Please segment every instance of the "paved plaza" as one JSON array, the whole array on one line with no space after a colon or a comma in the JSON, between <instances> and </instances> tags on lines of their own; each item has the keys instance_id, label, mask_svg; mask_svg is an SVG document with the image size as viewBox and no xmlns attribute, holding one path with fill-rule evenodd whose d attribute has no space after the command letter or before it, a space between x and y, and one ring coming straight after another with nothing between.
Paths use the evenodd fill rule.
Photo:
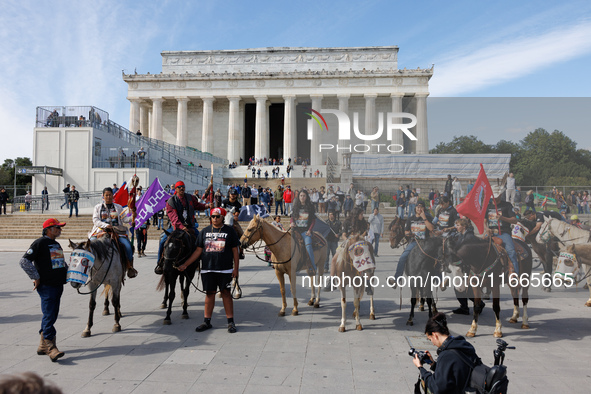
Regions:
<instances>
[{"instance_id":1,"label":"paved plaza","mask_svg":"<svg viewBox=\"0 0 591 394\"><path fill-rule=\"evenodd\" d=\"M369 321L367 295L362 302L362 331L355 331L352 302L348 306L347 333L338 333L341 312L339 292L323 292L319 310L308 306L309 289L301 287L301 276L298 281L299 316L277 317L281 302L279 287L273 270L250 254L241 262L240 281L244 296L235 302L236 335L227 333L225 316L218 298L212 321L214 328L201 334L194 331L203 318L203 294L194 292L190 293L189 320L180 320L180 299L177 293L170 326L163 326L164 311L158 308L164 294L155 290L159 277L153 273L156 243L148 244L148 258L135 259L140 276L126 281L122 296L122 332L112 334L113 316L101 316L102 297L99 301L91 338L80 338L88 316L88 296L78 295L72 287L66 286L56 327L59 348L67 354L56 363L36 354L41 316L39 296L32 290L33 284L18 265L18 261L32 240L0 240L0 374L33 371L59 386L67 393L175 393L194 392L225 393L410 393L419 374L408 356L407 336L416 348L436 350L422 335L428 312L416 312L414 327L405 326L409 311L408 295L404 293L400 310L400 292L386 287L376 289L376 320ZM581 288L545 293L536 288L531 290L529 314L531 330L507 323L513 309L508 290L503 291L501 303L504 339L518 349L507 351L505 363L508 367L511 393L588 393L591 382L589 343L591 335L591 309L584 306L589 293ZM485 363L492 364L494 317L488 301L475 339L469 339ZM382 242L377 272L382 282L393 272L401 250L392 250ZM472 317L451 315L447 318L453 335L466 334ZM458 306L452 290L438 293L438 308L447 313ZM58 239L66 250L67 239ZM293 307L289 299L288 312Z\"/></svg>"}]
</instances>

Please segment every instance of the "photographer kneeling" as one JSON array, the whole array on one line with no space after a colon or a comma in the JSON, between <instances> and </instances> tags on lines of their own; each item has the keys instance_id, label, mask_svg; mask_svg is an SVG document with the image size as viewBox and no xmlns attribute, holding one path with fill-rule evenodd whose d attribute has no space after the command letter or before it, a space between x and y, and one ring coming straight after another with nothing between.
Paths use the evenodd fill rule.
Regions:
<instances>
[{"instance_id":1,"label":"photographer kneeling","mask_svg":"<svg viewBox=\"0 0 591 394\"><path fill-rule=\"evenodd\" d=\"M432 362L431 367L432 372L428 371L422 367L422 362L415 353L413 364L419 368L420 374L420 378L428 391L434 394L453 393L463 394L468 382L470 376L471 370L461 358L460 352L473 363L477 363L479 359L473 346L465 340L462 336L454 337L450 336L445 315L441 312L436 314L428 320L425 330L427 337L437 348L438 359L435 363L429 351L425 352Z\"/></svg>"}]
</instances>

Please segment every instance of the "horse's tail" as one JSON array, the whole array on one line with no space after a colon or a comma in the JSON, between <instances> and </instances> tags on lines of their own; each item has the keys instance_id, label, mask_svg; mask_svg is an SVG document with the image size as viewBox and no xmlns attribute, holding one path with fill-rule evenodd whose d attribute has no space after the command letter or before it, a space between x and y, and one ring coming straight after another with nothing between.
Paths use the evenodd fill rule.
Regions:
<instances>
[{"instance_id":1,"label":"horse's tail","mask_svg":"<svg viewBox=\"0 0 591 394\"><path fill-rule=\"evenodd\" d=\"M163 291L165 288L165 280L164 273L161 277L159 282L156 288L157 291Z\"/></svg>"},{"instance_id":2,"label":"horse's tail","mask_svg":"<svg viewBox=\"0 0 591 394\"><path fill-rule=\"evenodd\" d=\"M111 286L112 285L105 284L103 290L101 294L101 296L103 295L108 299L112 298L113 290Z\"/></svg>"}]
</instances>

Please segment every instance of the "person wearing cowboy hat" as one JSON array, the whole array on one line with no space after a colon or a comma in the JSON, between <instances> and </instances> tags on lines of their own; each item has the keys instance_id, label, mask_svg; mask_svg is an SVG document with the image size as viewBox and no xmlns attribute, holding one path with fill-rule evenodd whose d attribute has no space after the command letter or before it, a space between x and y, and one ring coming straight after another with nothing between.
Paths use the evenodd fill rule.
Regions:
<instances>
[{"instance_id":1,"label":"person wearing cowboy hat","mask_svg":"<svg viewBox=\"0 0 591 394\"><path fill-rule=\"evenodd\" d=\"M193 195L185 193L185 185L183 181L178 181L175 185L175 192L173 196L168 199L166 206L166 212L170 221L169 231L173 229L186 231L195 240L197 231L196 228L195 211L204 211L211 207L211 204L205 204L198 202L197 198ZM155 269L156 274L161 275L163 272L161 263L164 244L168 236L164 231L160 239L157 265Z\"/></svg>"},{"instance_id":2,"label":"person wearing cowboy hat","mask_svg":"<svg viewBox=\"0 0 591 394\"><path fill-rule=\"evenodd\" d=\"M229 333L236 333L233 310L233 299L230 291L233 278L238 278L239 264L239 239L234 228L224 224L224 219L227 213L224 208L214 208L209 212L212 223L201 231L198 237L196 249L186 262L178 268L182 272L201 256L201 273L202 285L205 292L204 323L195 328L198 333L212 328L211 320L215 302L215 296L218 289L221 295L227 319Z\"/></svg>"},{"instance_id":3,"label":"person wearing cowboy hat","mask_svg":"<svg viewBox=\"0 0 591 394\"><path fill-rule=\"evenodd\" d=\"M41 299L41 308L43 315L40 332L40 343L37 351L38 355L47 354L53 362L64 356L64 352L59 351L56 345L56 330L54 326L59 313L60 302L67 276L67 266L61 246L55 239L61 235L62 227L66 225L65 221L61 223L56 219L46 219L43 225L42 237L34 241L19 262L21 267L34 282L34 287Z\"/></svg>"}]
</instances>

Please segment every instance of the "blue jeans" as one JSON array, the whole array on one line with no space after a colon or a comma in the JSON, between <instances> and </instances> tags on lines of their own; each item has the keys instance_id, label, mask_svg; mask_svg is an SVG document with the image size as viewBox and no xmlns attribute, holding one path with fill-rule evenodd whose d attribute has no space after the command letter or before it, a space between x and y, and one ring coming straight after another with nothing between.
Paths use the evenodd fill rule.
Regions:
<instances>
[{"instance_id":1,"label":"blue jeans","mask_svg":"<svg viewBox=\"0 0 591 394\"><path fill-rule=\"evenodd\" d=\"M70 202L70 216L72 216L73 208L75 208L76 216L78 216L78 202L76 201L72 202Z\"/></svg>"},{"instance_id":2,"label":"blue jeans","mask_svg":"<svg viewBox=\"0 0 591 394\"><path fill-rule=\"evenodd\" d=\"M398 215L402 220L404 217L404 206L398 206L397 209Z\"/></svg>"},{"instance_id":3,"label":"blue jeans","mask_svg":"<svg viewBox=\"0 0 591 394\"><path fill-rule=\"evenodd\" d=\"M373 201L372 199L371 204L371 206L372 214L374 209L379 209L379 201Z\"/></svg>"},{"instance_id":4,"label":"blue jeans","mask_svg":"<svg viewBox=\"0 0 591 394\"><path fill-rule=\"evenodd\" d=\"M307 251L310 258L313 269L315 271L317 270L316 263L315 265L314 253L312 245L312 236L308 236L304 230L301 234L302 238L304 239L304 243Z\"/></svg>"},{"instance_id":5,"label":"blue jeans","mask_svg":"<svg viewBox=\"0 0 591 394\"><path fill-rule=\"evenodd\" d=\"M50 340L56 336L56 330L54 326L58 316L60 304L61 296L63 292L63 285L57 286L51 286L42 284L37 287L37 291L41 299L41 308L43 316L39 333L42 333L44 338Z\"/></svg>"},{"instance_id":6,"label":"blue jeans","mask_svg":"<svg viewBox=\"0 0 591 394\"><path fill-rule=\"evenodd\" d=\"M119 236L119 241L124 248L125 250L128 261L132 262L133 260L133 251L132 246L129 240L126 236Z\"/></svg>"},{"instance_id":7,"label":"blue jeans","mask_svg":"<svg viewBox=\"0 0 591 394\"><path fill-rule=\"evenodd\" d=\"M378 255L379 244L380 238L380 234L374 233L374 254L377 255Z\"/></svg>"},{"instance_id":8,"label":"blue jeans","mask_svg":"<svg viewBox=\"0 0 591 394\"><path fill-rule=\"evenodd\" d=\"M280 210L282 216L284 213L283 204L283 200L279 200L281 201L276 201L275 210L275 215L279 214L278 213L278 210Z\"/></svg>"},{"instance_id":9,"label":"blue jeans","mask_svg":"<svg viewBox=\"0 0 591 394\"><path fill-rule=\"evenodd\" d=\"M511 234L506 233L502 233L497 236L504 241L504 247L510 259L513 264L515 273L519 276L519 268L517 256Z\"/></svg>"},{"instance_id":10,"label":"blue jeans","mask_svg":"<svg viewBox=\"0 0 591 394\"><path fill-rule=\"evenodd\" d=\"M60 209L64 207L62 206L66 206L67 208L68 204L68 195L66 192L64 195L64 200L65 198L64 205L63 203L60 207Z\"/></svg>"},{"instance_id":11,"label":"blue jeans","mask_svg":"<svg viewBox=\"0 0 591 394\"><path fill-rule=\"evenodd\" d=\"M413 248L417 245L415 240L414 240L412 241L411 241L403 252L399 259L396 270L395 274L395 278L397 278L403 275L404 273L404 269L409 255Z\"/></svg>"},{"instance_id":12,"label":"blue jeans","mask_svg":"<svg viewBox=\"0 0 591 394\"><path fill-rule=\"evenodd\" d=\"M415 215L415 210L416 204L408 204L408 215L409 217L413 215L414 213Z\"/></svg>"}]
</instances>

